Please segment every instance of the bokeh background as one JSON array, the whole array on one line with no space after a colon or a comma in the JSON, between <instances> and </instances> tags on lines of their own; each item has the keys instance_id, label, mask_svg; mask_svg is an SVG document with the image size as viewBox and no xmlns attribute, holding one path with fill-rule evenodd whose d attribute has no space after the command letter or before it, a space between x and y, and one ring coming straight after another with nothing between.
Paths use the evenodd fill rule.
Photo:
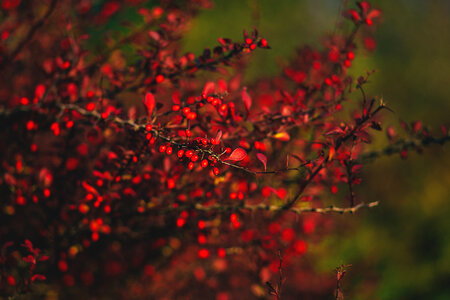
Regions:
<instances>
[{"instance_id":1,"label":"bokeh background","mask_svg":"<svg viewBox=\"0 0 450 300\"><path fill-rule=\"evenodd\" d=\"M422 154L410 153L408 159L402 160L398 156L381 158L365 167L362 184L357 192L361 201L381 201L380 207L352 216L336 216L335 231L320 243L311 248L307 257L317 268L317 273L329 273L342 263L353 264L345 278L344 293L347 299L450 299L450 145L425 148ZM409 123L418 119L435 131L442 125L450 123L450 0L381 0L371 2L383 11L383 21L376 30L377 47L373 54L360 52L352 67L352 74L365 74L365 70L377 70L367 87L369 95L382 98L396 113L384 115L384 126L392 125L399 130L399 119ZM212 9L203 11L192 23L189 32L183 39L184 50L200 54L205 46L215 45L218 36L240 40L243 28L251 29L256 26L272 47L271 51L258 51L253 58L245 77L248 83L259 78L279 73L282 66L287 64L298 46L305 44L320 46L320 37L339 29L341 7L347 3L353 5L352 1L326 0L228 0L216 1ZM377 148L387 143L387 138L381 137L370 147Z\"/></svg>"}]
</instances>

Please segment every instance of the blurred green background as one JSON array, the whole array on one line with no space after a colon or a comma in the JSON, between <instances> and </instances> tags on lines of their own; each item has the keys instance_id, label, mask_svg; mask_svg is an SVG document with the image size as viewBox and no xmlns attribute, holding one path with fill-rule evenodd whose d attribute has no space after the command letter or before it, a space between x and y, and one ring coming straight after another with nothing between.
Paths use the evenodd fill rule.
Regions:
<instances>
[{"instance_id":1,"label":"blurred green background","mask_svg":"<svg viewBox=\"0 0 450 300\"><path fill-rule=\"evenodd\" d=\"M344 290L347 299L450 299L450 145L426 148L423 154L410 153L408 160L401 160L398 156L382 158L366 166L363 175L363 182L358 191L359 198L365 201L381 200L381 207L352 216L336 216L336 232L311 249L318 263L317 272L329 272L342 263L353 265L345 279ZM383 21L375 33L378 45L373 54L362 53L354 62L352 74L364 74L366 70L377 69L367 87L369 95L382 97L396 113L385 115L384 126L391 125L397 126L399 119L409 122L419 120L437 131L442 124L450 124L450 0L382 0L371 2L383 11ZM247 82L280 72L280 66L287 63L297 47L304 44L320 45L320 38L336 29L342 2L337 0L234 0L216 1L213 9L204 11L193 21L189 33L183 41L185 51L200 53L204 47L215 46L217 37L227 37L237 40L242 39L242 30L257 27L263 37L267 38L273 50L267 51L257 51L245 76ZM387 143L387 139L383 137L374 143L373 148ZM345 1L350 5L354 5L353 1Z\"/></svg>"}]
</instances>

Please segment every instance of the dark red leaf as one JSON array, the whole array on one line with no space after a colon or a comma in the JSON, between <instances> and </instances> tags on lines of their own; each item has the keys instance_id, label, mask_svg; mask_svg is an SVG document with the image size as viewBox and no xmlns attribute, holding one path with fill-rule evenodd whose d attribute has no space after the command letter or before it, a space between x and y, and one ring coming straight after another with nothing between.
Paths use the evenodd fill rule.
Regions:
<instances>
[{"instance_id":1,"label":"dark red leaf","mask_svg":"<svg viewBox=\"0 0 450 300\"><path fill-rule=\"evenodd\" d=\"M345 133L341 128L337 127L334 128L328 131L324 134L325 136L332 135L340 135Z\"/></svg>"},{"instance_id":2,"label":"dark red leaf","mask_svg":"<svg viewBox=\"0 0 450 300\"><path fill-rule=\"evenodd\" d=\"M49 259L50 257L47 255L43 255L45 256L41 256L38 260L39 261L45 261Z\"/></svg>"},{"instance_id":3,"label":"dark red leaf","mask_svg":"<svg viewBox=\"0 0 450 300\"><path fill-rule=\"evenodd\" d=\"M33 282L37 280L41 281L46 280L46 276L40 274L36 274L31 277L31 281Z\"/></svg>"},{"instance_id":4,"label":"dark red leaf","mask_svg":"<svg viewBox=\"0 0 450 300\"><path fill-rule=\"evenodd\" d=\"M92 194L99 195L98 191L92 186L90 185L85 181L83 181L82 184L83 187L86 191L87 192Z\"/></svg>"},{"instance_id":5,"label":"dark red leaf","mask_svg":"<svg viewBox=\"0 0 450 300\"><path fill-rule=\"evenodd\" d=\"M258 153L256 154L257 158L261 161L262 164L263 162L264 167L265 172L267 168L267 158L264 154L260 153Z\"/></svg>"},{"instance_id":6,"label":"dark red leaf","mask_svg":"<svg viewBox=\"0 0 450 300\"><path fill-rule=\"evenodd\" d=\"M219 130L216 135L215 140L218 145L220 141L222 136L222 132L223 131Z\"/></svg>"},{"instance_id":7,"label":"dark red leaf","mask_svg":"<svg viewBox=\"0 0 450 300\"><path fill-rule=\"evenodd\" d=\"M248 88L244 87L241 93L241 96L247 110L248 112L252 104L252 100L250 96L247 91L247 89Z\"/></svg>"},{"instance_id":8,"label":"dark red leaf","mask_svg":"<svg viewBox=\"0 0 450 300\"><path fill-rule=\"evenodd\" d=\"M246 151L245 150L241 148L238 148L234 150L229 157L224 160L240 161L244 159L247 155Z\"/></svg>"}]
</instances>

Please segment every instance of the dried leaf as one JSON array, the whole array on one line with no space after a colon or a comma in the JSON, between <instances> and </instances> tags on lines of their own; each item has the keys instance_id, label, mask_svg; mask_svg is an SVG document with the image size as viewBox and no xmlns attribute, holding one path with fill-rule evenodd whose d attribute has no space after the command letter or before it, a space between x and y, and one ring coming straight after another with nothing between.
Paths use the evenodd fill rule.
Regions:
<instances>
[{"instance_id":1,"label":"dried leaf","mask_svg":"<svg viewBox=\"0 0 450 300\"><path fill-rule=\"evenodd\" d=\"M335 149L334 147L330 147L329 152L328 160L331 161L335 154Z\"/></svg>"},{"instance_id":2,"label":"dried leaf","mask_svg":"<svg viewBox=\"0 0 450 300\"><path fill-rule=\"evenodd\" d=\"M274 138L279 140L282 141L289 141L290 139L290 137L288 133L286 132L280 132L278 133L273 136Z\"/></svg>"},{"instance_id":3,"label":"dried leaf","mask_svg":"<svg viewBox=\"0 0 450 300\"><path fill-rule=\"evenodd\" d=\"M137 117L137 111L136 106L133 106L129 108L128 112L128 116L131 121L135 121Z\"/></svg>"}]
</instances>

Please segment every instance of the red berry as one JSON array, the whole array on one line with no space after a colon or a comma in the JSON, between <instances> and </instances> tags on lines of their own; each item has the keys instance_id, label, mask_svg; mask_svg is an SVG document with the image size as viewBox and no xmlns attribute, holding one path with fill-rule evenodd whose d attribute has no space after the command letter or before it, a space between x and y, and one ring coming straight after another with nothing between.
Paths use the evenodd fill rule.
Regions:
<instances>
[{"instance_id":1,"label":"red berry","mask_svg":"<svg viewBox=\"0 0 450 300\"><path fill-rule=\"evenodd\" d=\"M260 45L260 46L265 48L266 47L268 46L267 40L263 38L262 40L261 38Z\"/></svg>"},{"instance_id":2,"label":"red berry","mask_svg":"<svg viewBox=\"0 0 450 300\"><path fill-rule=\"evenodd\" d=\"M189 158L195 153L191 150L187 150L185 153L185 155L188 159Z\"/></svg>"},{"instance_id":3,"label":"red berry","mask_svg":"<svg viewBox=\"0 0 450 300\"><path fill-rule=\"evenodd\" d=\"M217 176L219 174L219 170L216 166L213 170L213 173Z\"/></svg>"},{"instance_id":4,"label":"red berry","mask_svg":"<svg viewBox=\"0 0 450 300\"><path fill-rule=\"evenodd\" d=\"M191 111L190 107L184 107L182 111L184 115L186 115Z\"/></svg>"},{"instance_id":5,"label":"red berry","mask_svg":"<svg viewBox=\"0 0 450 300\"><path fill-rule=\"evenodd\" d=\"M86 105L86 110L89 111L93 111L95 108L95 103L91 102Z\"/></svg>"},{"instance_id":6,"label":"red berry","mask_svg":"<svg viewBox=\"0 0 450 300\"><path fill-rule=\"evenodd\" d=\"M353 52L349 52L347 53L347 57L349 60L353 60L355 56Z\"/></svg>"},{"instance_id":7,"label":"red berry","mask_svg":"<svg viewBox=\"0 0 450 300\"><path fill-rule=\"evenodd\" d=\"M198 252L198 257L204 259L208 258L209 256L210 255L208 250L206 249L200 249Z\"/></svg>"},{"instance_id":8,"label":"red berry","mask_svg":"<svg viewBox=\"0 0 450 300\"><path fill-rule=\"evenodd\" d=\"M204 159L203 161L202 159L201 165L204 169L205 168L208 166L208 160Z\"/></svg>"},{"instance_id":9,"label":"red berry","mask_svg":"<svg viewBox=\"0 0 450 300\"><path fill-rule=\"evenodd\" d=\"M155 79L156 82L158 83L162 83L164 80L165 79L163 75L157 75Z\"/></svg>"}]
</instances>

